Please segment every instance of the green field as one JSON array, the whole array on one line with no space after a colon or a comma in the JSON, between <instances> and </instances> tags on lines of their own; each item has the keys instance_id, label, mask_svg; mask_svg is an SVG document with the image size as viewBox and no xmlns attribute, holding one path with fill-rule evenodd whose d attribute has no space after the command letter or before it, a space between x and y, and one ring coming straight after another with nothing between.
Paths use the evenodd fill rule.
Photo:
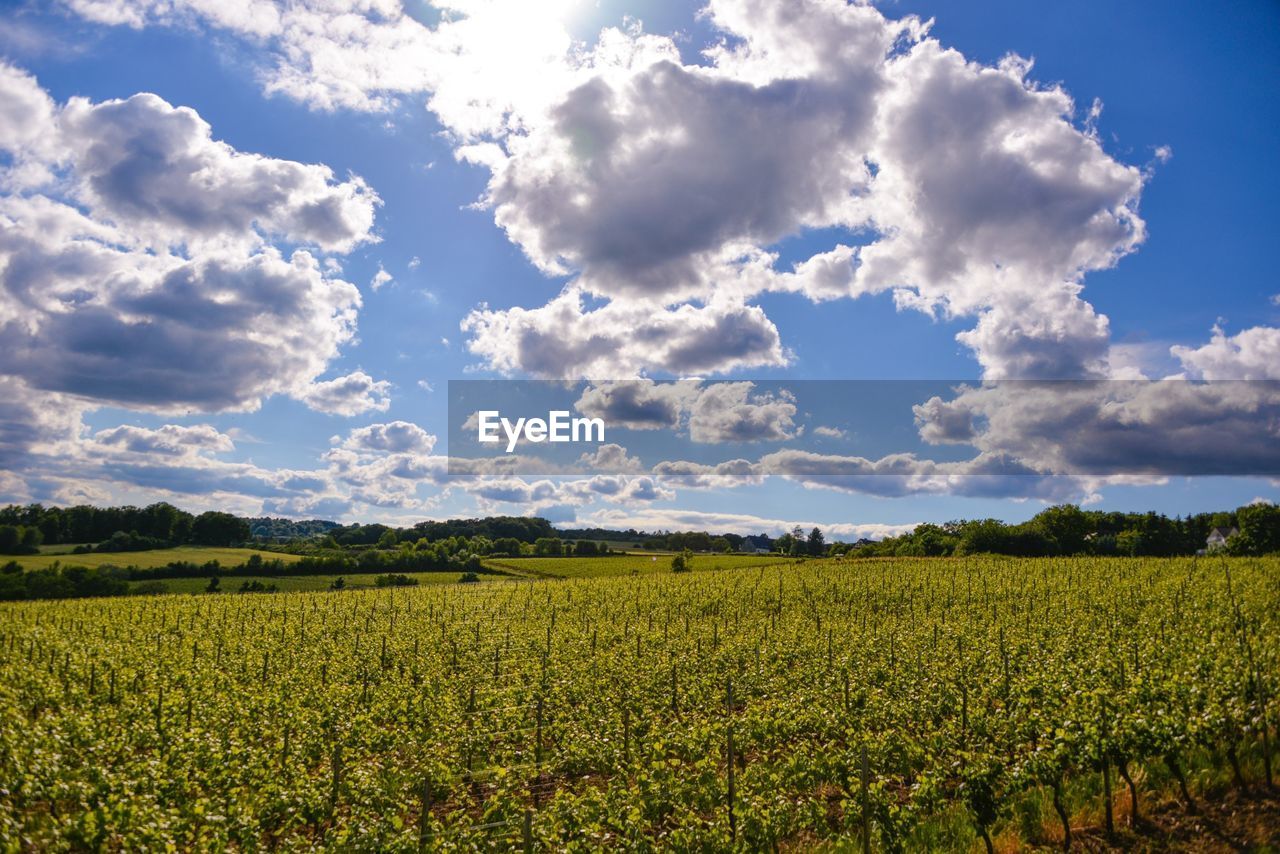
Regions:
<instances>
[{"instance_id":1,"label":"green field","mask_svg":"<svg viewBox=\"0 0 1280 854\"><path fill-rule=\"evenodd\" d=\"M39 554L44 555L70 554L79 544L71 543L64 543L52 545L42 545L38 547ZM85 545L94 545L91 543Z\"/></svg>"},{"instance_id":2,"label":"green field","mask_svg":"<svg viewBox=\"0 0 1280 854\"><path fill-rule=\"evenodd\" d=\"M38 569L47 567L57 562L65 566L97 567L102 565L125 566L135 566L146 569L160 567L175 561L183 561L200 564L217 559L224 569L242 565L254 554L260 555L263 560L279 559L289 564L301 559L296 555L242 548L222 548L191 546L183 546L178 548L131 552L73 554L58 552L43 552L37 555L0 558L0 563L15 560L25 569Z\"/></svg>"},{"instance_id":3,"label":"green field","mask_svg":"<svg viewBox=\"0 0 1280 854\"><path fill-rule=\"evenodd\" d=\"M258 581L265 585L274 585L282 592L327 591L338 575L290 576L277 577L238 575L221 576L221 592L234 594L245 581ZM208 578L183 578L178 579L164 579L158 582L136 581L131 583L131 588L137 590L140 585L163 584L163 593L204 594L209 582ZM462 572L421 572L404 574L418 581L419 585L450 584L458 583ZM375 587L376 574L348 574L342 576L347 589ZM481 582L505 578L504 575L479 575Z\"/></svg>"},{"instance_id":4,"label":"green field","mask_svg":"<svg viewBox=\"0 0 1280 854\"><path fill-rule=\"evenodd\" d=\"M672 554L645 553L605 557L525 558L491 558L484 562L486 566L506 572L533 577L554 578L589 578L636 575L670 571ZM779 555L696 554L691 562L694 572L773 566L794 563L796 559Z\"/></svg>"},{"instance_id":5,"label":"green field","mask_svg":"<svg viewBox=\"0 0 1280 854\"><path fill-rule=\"evenodd\" d=\"M268 595L128 597L0 604L0 838L14 851L253 850L390 851L861 851L866 834L874 851L1060 850L1068 832L1077 850L1273 850L1280 835L1280 804L1263 783L1274 758L1280 682L1280 559L896 558L613 577ZM1145 822L1127 825L1133 803Z\"/></svg>"}]
</instances>

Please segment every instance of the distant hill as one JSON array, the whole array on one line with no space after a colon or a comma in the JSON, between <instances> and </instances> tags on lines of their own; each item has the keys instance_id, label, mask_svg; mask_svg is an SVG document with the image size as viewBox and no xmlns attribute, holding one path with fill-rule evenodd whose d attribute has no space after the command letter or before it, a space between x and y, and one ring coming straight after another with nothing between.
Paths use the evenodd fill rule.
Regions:
<instances>
[{"instance_id":1,"label":"distant hill","mask_svg":"<svg viewBox=\"0 0 1280 854\"><path fill-rule=\"evenodd\" d=\"M250 526L251 535L256 538L285 541L295 539L304 539L323 536L339 526L337 522L326 520L314 520L296 521L282 518L268 517L252 517L247 520Z\"/></svg>"}]
</instances>

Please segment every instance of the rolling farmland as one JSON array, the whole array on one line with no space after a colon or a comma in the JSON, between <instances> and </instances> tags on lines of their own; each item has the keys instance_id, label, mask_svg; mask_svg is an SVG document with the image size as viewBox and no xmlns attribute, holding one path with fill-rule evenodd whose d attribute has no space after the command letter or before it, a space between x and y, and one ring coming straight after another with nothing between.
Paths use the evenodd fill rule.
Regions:
<instances>
[{"instance_id":1,"label":"rolling farmland","mask_svg":"<svg viewBox=\"0 0 1280 854\"><path fill-rule=\"evenodd\" d=\"M673 554L647 554L643 553L600 557L490 558L485 560L485 565L499 571L526 576L553 578L591 578L669 572ZM774 566L796 562L795 558L779 555L697 554L692 559L693 567L700 571Z\"/></svg>"},{"instance_id":2,"label":"rolling farmland","mask_svg":"<svg viewBox=\"0 0 1280 854\"><path fill-rule=\"evenodd\" d=\"M91 568L107 565L120 566L135 566L143 569L158 568L177 561L201 564L216 560L226 569L242 566L251 556L257 554L264 560L280 560L289 564L298 560L299 556L285 553L242 548L225 548L198 546L181 546L174 548L124 552L96 552L81 554L72 554L66 551L52 550L35 555L2 558L0 562L16 561L26 570L44 569L57 563L67 566L79 566Z\"/></svg>"},{"instance_id":3,"label":"rolling farmland","mask_svg":"<svg viewBox=\"0 0 1280 854\"><path fill-rule=\"evenodd\" d=\"M377 575L368 573L355 573L340 576L331 574L311 575L257 576L244 574L221 576L222 592L235 593L241 584L256 582L265 586L273 586L280 592L306 592L327 591L336 579L342 578L345 588L371 588L376 586ZM167 593L203 594L209 582L207 577L166 579L162 582ZM405 573L420 585L453 584L459 582L462 572L435 571L429 572ZM503 576L485 574L480 576L481 582L503 580ZM149 582L134 582L135 586Z\"/></svg>"},{"instance_id":4,"label":"rolling farmland","mask_svg":"<svg viewBox=\"0 0 1280 854\"><path fill-rule=\"evenodd\" d=\"M600 848L756 851L833 844L882 850L966 850L988 844L1061 846L1067 835L1134 840L1127 816L1206 807L1209 792L1259 783L1272 772L1280 665L1280 562L1275 559L991 559L822 561L708 572L264 596L208 595L0 604L0 836L28 849L273 847L390 851Z\"/></svg>"}]
</instances>

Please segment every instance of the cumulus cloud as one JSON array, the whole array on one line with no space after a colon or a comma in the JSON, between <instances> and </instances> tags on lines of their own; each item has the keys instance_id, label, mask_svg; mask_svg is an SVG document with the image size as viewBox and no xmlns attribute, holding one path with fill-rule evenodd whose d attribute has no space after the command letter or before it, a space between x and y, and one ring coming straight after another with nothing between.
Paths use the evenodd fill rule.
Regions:
<instances>
[{"instance_id":1,"label":"cumulus cloud","mask_svg":"<svg viewBox=\"0 0 1280 854\"><path fill-rule=\"evenodd\" d=\"M418 493L423 484L443 485L446 481L448 465L446 458L432 454L437 438L412 422L395 421L373 424L351 430L345 438L336 436L331 440L333 447L323 456L332 478L347 489L352 500L378 507L412 508L426 506Z\"/></svg>"},{"instance_id":2,"label":"cumulus cloud","mask_svg":"<svg viewBox=\"0 0 1280 854\"><path fill-rule=\"evenodd\" d=\"M914 529L918 523L824 523L811 520L787 520L742 514L659 508L647 508L633 511L605 508L579 517L579 524L606 527L633 527L646 530L703 530L718 533L733 533L744 535L762 533L777 535L790 532L796 525L807 531L814 527L820 527L829 538L836 537L848 540L861 538L880 539L901 534Z\"/></svg>"},{"instance_id":3,"label":"cumulus cloud","mask_svg":"<svg viewBox=\"0 0 1280 854\"><path fill-rule=\"evenodd\" d=\"M612 473L636 473L641 471L643 466L640 460L628 453L627 449L615 443L607 443L601 445L595 452L582 454L577 463L579 467L587 471L602 471Z\"/></svg>"},{"instance_id":4,"label":"cumulus cloud","mask_svg":"<svg viewBox=\"0 0 1280 854\"><path fill-rule=\"evenodd\" d=\"M1034 472L1079 475L1262 475L1280 473L1280 384L1275 382L1221 381L1208 383L1169 380L1163 381L1106 381L1071 383L996 383L960 388L950 401L935 397L914 408L921 438L932 444L973 445L980 454L1014 459Z\"/></svg>"},{"instance_id":5,"label":"cumulus cloud","mask_svg":"<svg viewBox=\"0 0 1280 854\"><path fill-rule=\"evenodd\" d=\"M781 449L752 460L738 458L716 463L670 460L659 463L652 468L664 484L702 490L737 488L764 482L768 477L780 477L811 488L884 497L949 494L971 496L1013 498L1038 498L1046 500L1078 500L1089 493L1102 478L1069 477L1037 471L1006 455L983 454L969 460L942 462L920 457L913 453L895 453L872 459L855 455L838 455L798 449Z\"/></svg>"},{"instance_id":6,"label":"cumulus cloud","mask_svg":"<svg viewBox=\"0 0 1280 854\"><path fill-rule=\"evenodd\" d=\"M893 290L900 307L978 319L958 340L972 349L987 376L1074 378L1107 374L1108 323L1080 296L1084 274L1110 266L1140 243L1146 231L1136 211L1144 173L1106 155L1091 130L1074 125L1074 104L1065 91L1029 80L1030 64L1012 58L993 68L976 64L935 42L916 19L888 20L874 7L813 0L800 12L766 0L712 0L708 19L734 40L708 52L709 65L687 65L637 35L606 34L579 70L583 73L541 121L503 138L503 155L491 150L481 159L494 169L487 200L499 225L548 274L577 274L576 286L616 306L644 305L654 317L667 316L697 300L747 300L764 291L792 291L820 300ZM565 296L543 309L486 312L472 348L494 368L552 375L541 348L529 345L531 321L542 313L567 320ZM655 334L625 360L575 357L563 361L565 375L586 375L582 368L646 368L679 374L691 368L665 345L676 331ZM807 229L833 227L870 236L862 245L843 244L799 260L791 271L775 269L771 244ZM705 360L694 370L725 371L741 365L740 360ZM704 348L724 340L716 328L703 329ZM628 38L636 49L611 62Z\"/></svg>"},{"instance_id":7,"label":"cumulus cloud","mask_svg":"<svg viewBox=\"0 0 1280 854\"><path fill-rule=\"evenodd\" d=\"M206 424L189 426L167 424L155 429L128 425L123 425L97 432L93 438L98 444L119 447L134 453L185 456L208 452L215 453L227 452L235 449L231 437Z\"/></svg>"},{"instance_id":8,"label":"cumulus cloud","mask_svg":"<svg viewBox=\"0 0 1280 854\"><path fill-rule=\"evenodd\" d=\"M371 411L386 411L390 406L390 382L378 381L363 371L358 370L331 380L311 382L298 396L310 409L342 416L352 416Z\"/></svg>"},{"instance_id":9,"label":"cumulus cloud","mask_svg":"<svg viewBox=\"0 0 1280 854\"><path fill-rule=\"evenodd\" d=\"M535 73L551 73L572 44L562 27L560 15L574 0L549 0L539 3L448 0L431 4L441 11L441 20L433 30L421 24L396 0L357 0L349 3L309 0L280 4L234 0L228 3L205 0L64 0L65 5L85 18L105 24L138 27L150 24L180 26L202 23L238 35L263 48L265 59L257 69L265 92L287 96L321 110L348 109L381 113L393 109L405 96L431 91L431 107L454 127L472 133L495 130L505 116L514 111L533 108L545 97Z\"/></svg>"},{"instance_id":10,"label":"cumulus cloud","mask_svg":"<svg viewBox=\"0 0 1280 854\"><path fill-rule=\"evenodd\" d=\"M654 465L651 470L665 484L690 489L705 490L730 489L765 483L765 475L760 473L756 464L750 460L738 458L712 464L680 460L663 460Z\"/></svg>"},{"instance_id":11,"label":"cumulus cloud","mask_svg":"<svg viewBox=\"0 0 1280 854\"><path fill-rule=\"evenodd\" d=\"M1013 56L989 67L942 46L917 19L889 20L875 7L834 0L711 0L705 18L724 38L696 63L685 63L674 40L632 29L603 31L593 45L573 45L553 9L540 4L448 2L438 25L421 25L390 0L364 0L341 9L319 0L276 5L175 0L65 0L77 12L100 22L130 26L203 22L265 46L264 87L320 108L388 109L403 95L425 93L462 159L490 170L483 206L536 266L571 283L544 305L476 309L463 322L469 349L486 367L513 375L613 378L702 375L789 364L783 337L756 301L765 292L791 292L819 302L891 291L899 307L972 321L957 339L972 351L985 377L1078 378L1129 372L1111 346L1108 320L1083 297L1085 278L1138 248L1146 234L1137 206L1148 171L1119 162L1101 147L1096 104L1083 117L1062 87L1037 84L1030 63ZM203 291L206 277L237 280L251 265L309 267L311 254L271 257L268 241L279 238L337 252L368 240L377 197L357 179L337 180L326 169L246 156L216 142L198 117L146 96L100 106L76 100L61 108L14 72L0 78L0 142L11 154L6 186L39 187L55 174L69 178L67 200L28 196L0 212L21 239L6 273L4 358L33 386L70 395L96 393L141 406L249 407L267 393L319 396L315 379L352 332L359 294L322 267L289 284L228 286L233 307L272 305L271 324L300 331L285 353L263 353L252 334L235 344L289 365L276 376L211 377L205 393L178 391L184 368L215 352L222 333L168 361L181 311L142 296L172 289L178 271ZM1227 406L1228 422L1245 431L1243 404L1224 398L1177 396L1183 412L1166 411L1143 397L1072 401L1068 422L1080 427L1081 441L1055 457L1038 444L1036 412L1021 444L988 396L964 392L958 400L928 402L921 432L979 443L981 457L964 465L907 459L848 462L848 482L903 483L902 491L951 489L960 477L1017 475L1034 495L1060 489L1039 474L1153 448L1137 439L1167 419L1185 443L1212 406ZM1274 379L1280 340L1271 327L1259 327L1170 351L1191 378ZM638 387L583 397L582 406L657 425L687 411ZM117 358L156 371L158 394L101 383L113 364L106 338L136 347ZM176 234L187 247L241 246L235 259L144 257L135 247L167 246ZM783 400L734 424L775 438L798 432ZM779 240L828 228L835 242L781 268ZM174 201L195 180L213 181L221 203L178 211ZM386 409L386 389L364 374L349 410ZM670 462L664 476L708 485L726 473ZM817 478L815 460L791 456L770 461L793 478ZM432 468L411 454L398 462L363 460L371 466L425 473ZM326 296L302 324L290 308ZM64 356L50 350L53 333L74 344ZM130 149L142 127L156 152ZM704 435L733 435L709 417ZM33 134L30 126L62 126L53 135ZM858 479L865 467L882 470L880 479ZM201 306L218 318L222 297Z\"/></svg>"},{"instance_id":12,"label":"cumulus cloud","mask_svg":"<svg viewBox=\"0 0 1280 854\"><path fill-rule=\"evenodd\" d=\"M574 405L577 410L587 416L601 418L608 427L638 430L686 430L690 439L697 443L780 441L797 437L802 430L793 422L797 411L794 398L787 390L757 392L755 382L656 381L642 379L588 384Z\"/></svg>"},{"instance_id":13,"label":"cumulus cloud","mask_svg":"<svg viewBox=\"0 0 1280 854\"><path fill-rule=\"evenodd\" d=\"M19 472L30 468L34 457L49 448L75 440L81 432L84 404L61 395L33 391L21 378L0 375L0 470L9 472L16 479Z\"/></svg>"},{"instance_id":14,"label":"cumulus cloud","mask_svg":"<svg viewBox=\"0 0 1280 854\"><path fill-rule=\"evenodd\" d=\"M1220 326L1215 326L1210 341L1199 347L1175 345L1169 351L1194 378L1210 380L1280 380L1280 327L1252 327L1229 337Z\"/></svg>"},{"instance_id":15,"label":"cumulus cloud","mask_svg":"<svg viewBox=\"0 0 1280 854\"><path fill-rule=\"evenodd\" d=\"M497 505L514 505L526 512L544 512L551 507L566 510L585 507L597 501L633 505L674 499L675 493L650 476L597 475L589 478L563 479L544 478L533 480L516 477L503 478L497 477L463 480L455 485L496 510L505 509Z\"/></svg>"},{"instance_id":16,"label":"cumulus cloud","mask_svg":"<svg viewBox=\"0 0 1280 854\"><path fill-rule=\"evenodd\" d=\"M698 383L686 381L657 383L649 379L605 382L587 386L575 404L575 408L586 417L601 418L607 425L636 430L677 429L681 424L682 413L691 399L697 397Z\"/></svg>"},{"instance_id":17,"label":"cumulus cloud","mask_svg":"<svg viewBox=\"0 0 1280 854\"><path fill-rule=\"evenodd\" d=\"M370 425L352 430L341 445L348 450L423 455L430 454L436 444L436 437L417 425L410 422L399 420L393 422Z\"/></svg>"},{"instance_id":18,"label":"cumulus cloud","mask_svg":"<svg viewBox=\"0 0 1280 854\"><path fill-rule=\"evenodd\" d=\"M624 378L636 376L655 365L679 376L787 364L778 330L759 307L736 302L713 302L704 306L684 304L670 310L624 301L613 301L593 310L584 308L581 292L571 289L544 306L532 309L514 308L507 310L477 309L466 318L461 327L473 335L467 347L497 371L551 378L576 377Z\"/></svg>"},{"instance_id":19,"label":"cumulus cloud","mask_svg":"<svg viewBox=\"0 0 1280 854\"><path fill-rule=\"evenodd\" d=\"M74 178L80 199L98 214L128 228L130 233L156 245L232 240L246 235L256 243L254 232L318 246L325 251L346 252L369 239L378 198L358 177L337 183L330 168L242 153L212 138L211 127L192 109L172 106L154 94L141 93L126 100L94 104L83 98L72 98L61 111L56 126L59 141L74 164Z\"/></svg>"},{"instance_id":20,"label":"cumulus cloud","mask_svg":"<svg viewBox=\"0 0 1280 854\"><path fill-rule=\"evenodd\" d=\"M1084 277L1134 250L1146 233L1136 207L1146 173L1106 154L1095 131L1096 108L1082 116L1062 87L1038 85L1028 63L1013 56L992 67L973 62L928 36L928 25L911 16L893 21L875 7L834 0L710 0L705 18L724 38L696 63L684 63L674 40L631 28L603 30L591 45L577 45L567 35L556 4L445 2L440 22L427 27L384 0L366 0L342 11L317 0L261 9L191 0L66 0L78 12L101 22L131 25L201 21L266 46L265 87L321 108L385 109L405 94L422 92L458 145L458 156L491 170L484 202L512 240L547 274L575 276L572 288L542 307L482 308L465 321L472 351L494 370L545 376L629 377L642 372L709 373L781 364L787 360L776 328L750 300L767 291L799 292L816 301L893 290L901 307L976 319L961 337L989 377L1098 377L1107 373L1108 323L1080 296ZM831 228L849 237L779 270L774 244L806 230ZM581 294L599 301L586 310Z\"/></svg>"},{"instance_id":21,"label":"cumulus cloud","mask_svg":"<svg viewBox=\"0 0 1280 854\"><path fill-rule=\"evenodd\" d=\"M712 383L700 392L692 406L689 421L690 440L700 443L779 441L796 437L797 432L793 419L796 412L794 398L784 390L777 394L752 394L755 384L750 382Z\"/></svg>"},{"instance_id":22,"label":"cumulus cloud","mask_svg":"<svg viewBox=\"0 0 1280 854\"><path fill-rule=\"evenodd\" d=\"M208 424L144 426L120 425L89 433L82 422L87 406L73 398L34 390L14 377L0 377L0 467L9 474L0 485L0 494L6 499L73 503L148 502L162 499L256 514L266 499L300 499L329 489L326 472L263 468L252 463L223 460L219 456L235 449L231 436Z\"/></svg>"},{"instance_id":23,"label":"cumulus cloud","mask_svg":"<svg viewBox=\"0 0 1280 854\"><path fill-rule=\"evenodd\" d=\"M214 258L179 263L167 270L155 270L155 260L87 241L54 242L37 216L15 220L0 236L0 252L8 263L2 274L0 368L46 390L63 392L99 402L170 411L193 407L204 410L253 409L263 397L278 393L298 394L353 334L359 295L349 283L325 278L311 255L301 250L286 260L272 247L244 259ZM0 199L0 212L24 214Z\"/></svg>"},{"instance_id":24,"label":"cumulus cloud","mask_svg":"<svg viewBox=\"0 0 1280 854\"><path fill-rule=\"evenodd\" d=\"M360 299L357 288L331 274L314 252L342 252L374 239L371 229L378 198L358 177L338 182L328 168L245 154L213 139L208 125L192 110L173 107L152 94L96 104L80 97L56 106L33 78L9 66L0 66L0 145L10 158L0 176L0 372L23 379L32 388L75 396L89 402L163 411L253 409L270 394L315 395L312 382L353 336ZM285 254L271 240L308 245Z\"/></svg>"},{"instance_id":25,"label":"cumulus cloud","mask_svg":"<svg viewBox=\"0 0 1280 854\"><path fill-rule=\"evenodd\" d=\"M0 62L0 150L6 151L15 162L5 179L6 184L33 184L49 178L48 161L56 159L58 147L47 130L55 124L56 106L51 98L36 82L32 76L11 65Z\"/></svg>"}]
</instances>

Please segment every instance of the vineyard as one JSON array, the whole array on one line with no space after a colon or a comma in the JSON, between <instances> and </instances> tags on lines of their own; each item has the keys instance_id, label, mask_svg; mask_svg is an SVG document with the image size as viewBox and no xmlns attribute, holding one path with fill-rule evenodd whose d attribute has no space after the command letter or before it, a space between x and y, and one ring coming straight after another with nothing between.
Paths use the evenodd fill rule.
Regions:
<instances>
[{"instance_id":1,"label":"vineyard","mask_svg":"<svg viewBox=\"0 0 1280 854\"><path fill-rule=\"evenodd\" d=\"M172 562L178 561L201 564L216 560L226 568L239 567L255 554L262 560L281 560L285 562L293 562L299 559L297 555L242 548L178 547L131 552L111 552L75 554L61 548L50 549L41 554L3 559L14 560L26 569L31 570L47 568L55 564L94 567L107 565L130 566L146 569L162 567Z\"/></svg>"},{"instance_id":2,"label":"vineyard","mask_svg":"<svg viewBox=\"0 0 1280 854\"><path fill-rule=\"evenodd\" d=\"M340 850L774 850L832 843L853 850L983 850L1010 842L1059 847L1079 841L1084 825L1120 834L1172 793L1186 812L1204 806L1214 785L1260 787L1271 780L1280 672L1280 562L1275 559L977 559L823 561L706 572L261 596L201 595L0 605L0 837L14 850L283 847Z\"/></svg>"},{"instance_id":3,"label":"vineyard","mask_svg":"<svg viewBox=\"0 0 1280 854\"><path fill-rule=\"evenodd\" d=\"M501 557L485 559L485 565L499 572L525 576L552 578L588 578L642 574L656 572L668 572L671 568L672 554L645 554L588 557L513 558ZM796 558L783 555L701 554L692 559L692 565L700 571L713 571L725 569L759 568L795 562Z\"/></svg>"}]
</instances>

